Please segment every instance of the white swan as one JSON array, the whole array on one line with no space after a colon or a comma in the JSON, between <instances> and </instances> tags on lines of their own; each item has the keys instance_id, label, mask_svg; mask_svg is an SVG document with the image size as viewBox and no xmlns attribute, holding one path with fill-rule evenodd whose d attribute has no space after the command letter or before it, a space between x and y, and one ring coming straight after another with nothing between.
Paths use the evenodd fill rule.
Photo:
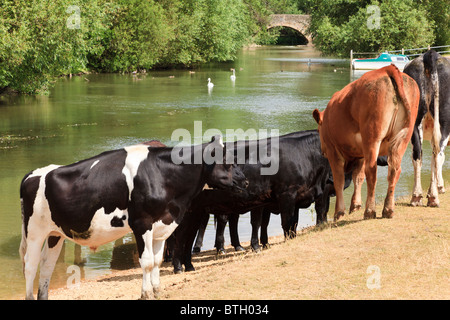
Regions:
<instances>
[{"instance_id":1,"label":"white swan","mask_svg":"<svg viewBox=\"0 0 450 320\"><path fill-rule=\"evenodd\" d=\"M207 85L209 89L212 89L214 86L214 84L212 83L210 78L208 78L208 85Z\"/></svg>"},{"instance_id":2,"label":"white swan","mask_svg":"<svg viewBox=\"0 0 450 320\"><path fill-rule=\"evenodd\" d=\"M235 69L232 69L233 73L230 77L231 81L235 81L236 79L235 73Z\"/></svg>"}]
</instances>

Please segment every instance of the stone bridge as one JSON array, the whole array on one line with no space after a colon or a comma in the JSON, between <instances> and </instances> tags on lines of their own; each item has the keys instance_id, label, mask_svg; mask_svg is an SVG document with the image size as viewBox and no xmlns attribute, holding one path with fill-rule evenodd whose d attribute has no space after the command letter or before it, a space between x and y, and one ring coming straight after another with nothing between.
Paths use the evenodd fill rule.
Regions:
<instances>
[{"instance_id":1,"label":"stone bridge","mask_svg":"<svg viewBox=\"0 0 450 320\"><path fill-rule=\"evenodd\" d=\"M308 31L310 23L310 15L283 14L274 14L270 16L270 21L267 27L269 29L275 27L288 27L293 29L297 31L303 35L308 41L308 45L312 45L312 40L311 36Z\"/></svg>"}]
</instances>

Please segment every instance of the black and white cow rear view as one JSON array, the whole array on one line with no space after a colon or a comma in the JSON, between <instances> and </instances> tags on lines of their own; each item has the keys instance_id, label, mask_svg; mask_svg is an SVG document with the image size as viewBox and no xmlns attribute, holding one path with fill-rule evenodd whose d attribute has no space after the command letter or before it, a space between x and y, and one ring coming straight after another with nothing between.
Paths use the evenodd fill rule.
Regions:
<instances>
[{"instance_id":1,"label":"black and white cow rear view","mask_svg":"<svg viewBox=\"0 0 450 320\"><path fill-rule=\"evenodd\" d=\"M420 91L420 100L418 113L411 141L413 145L413 160L415 179L414 188L411 203L414 206L421 205L422 199L421 173L422 161L422 145L423 139L430 140L431 142L433 153L431 160L431 181L428 193L428 206L439 206L439 202L438 193L445 193L444 183L442 175L442 168L445 158L445 148L449 142L450 128L450 61L437 53L432 49L423 55L413 60L405 67L404 72L410 76L418 83Z\"/></svg>"},{"instance_id":2,"label":"black and white cow rear view","mask_svg":"<svg viewBox=\"0 0 450 320\"><path fill-rule=\"evenodd\" d=\"M201 145L184 148L183 153L184 159L202 159L201 163L187 162L176 164L172 161L173 148L156 148L141 144L103 153L97 156L66 166L51 165L34 171L25 176L21 184L20 193L22 205L22 238L20 249L26 283L26 299L33 299L33 284L39 263L40 273L38 299L46 299L51 275L63 244L64 238L95 249L99 246L119 238L132 231L135 235L143 277L141 298L149 299L159 292L159 266L162 260L164 243L181 221L193 198L203 189L206 184L213 188L232 189L238 190L246 186L245 176L235 164L225 164L225 149L220 138L216 137L212 142ZM206 152L220 153L224 157L211 163L205 163L203 156Z\"/></svg>"}]
</instances>

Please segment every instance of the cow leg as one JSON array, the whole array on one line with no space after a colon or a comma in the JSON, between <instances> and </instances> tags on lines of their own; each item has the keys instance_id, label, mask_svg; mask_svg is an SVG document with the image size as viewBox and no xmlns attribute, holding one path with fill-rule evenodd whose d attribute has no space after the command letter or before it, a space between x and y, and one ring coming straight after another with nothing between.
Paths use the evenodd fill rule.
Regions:
<instances>
[{"instance_id":1,"label":"cow leg","mask_svg":"<svg viewBox=\"0 0 450 320\"><path fill-rule=\"evenodd\" d=\"M427 206L434 207L439 207L439 201L437 183L437 167L438 163L437 158L437 154L433 153L431 159L431 179L430 186L428 190L427 197L428 199Z\"/></svg>"},{"instance_id":2,"label":"cow leg","mask_svg":"<svg viewBox=\"0 0 450 320\"><path fill-rule=\"evenodd\" d=\"M166 240L165 244L164 255L164 262L171 262L173 258L174 249L176 244L176 241L175 234L173 234Z\"/></svg>"},{"instance_id":3,"label":"cow leg","mask_svg":"<svg viewBox=\"0 0 450 320\"><path fill-rule=\"evenodd\" d=\"M298 220L299 214L299 209L297 206L294 210L293 217L291 221L291 223L289 231L292 237L296 237L297 233Z\"/></svg>"},{"instance_id":4,"label":"cow leg","mask_svg":"<svg viewBox=\"0 0 450 320\"><path fill-rule=\"evenodd\" d=\"M263 249L267 249L269 245L268 242L268 226L270 219L271 212L267 209L264 209L262 215L261 228L261 232L260 239Z\"/></svg>"},{"instance_id":5,"label":"cow leg","mask_svg":"<svg viewBox=\"0 0 450 320\"><path fill-rule=\"evenodd\" d=\"M357 161L357 165L354 170L352 174L352 178L354 186L354 191L352 196L350 208L349 213L351 213L358 210L362 207L361 192L362 187L365 177L364 159L361 159Z\"/></svg>"},{"instance_id":6,"label":"cow leg","mask_svg":"<svg viewBox=\"0 0 450 320\"><path fill-rule=\"evenodd\" d=\"M332 170L334 187L336 195L335 211L334 216L334 222L338 221L340 218L344 216L345 212L344 194L345 178L344 166L345 164L344 160L339 156L337 155L335 150L334 150L328 154L329 160L330 165Z\"/></svg>"},{"instance_id":7,"label":"cow leg","mask_svg":"<svg viewBox=\"0 0 450 320\"><path fill-rule=\"evenodd\" d=\"M428 201L427 206L434 207L439 207L439 202L438 193L444 193L445 191L444 183L442 175L442 167L444 163L445 159L445 148L449 140L449 136L445 134L441 139L439 143L439 149L438 151L434 144L435 139L431 139L433 153L431 161L431 182L427 197L428 197Z\"/></svg>"},{"instance_id":8,"label":"cow leg","mask_svg":"<svg viewBox=\"0 0 450 320\"><path fill-rule=\"evenodd\" d=\"M431 159L431 179L430 186L428 190L427 197L428 199L427 206L434 207L438 207L439 205L438 188L438 155L441 151L437 151L438 146L436 146L434 142L436 140L432 138L431 141L432 148L433 152Z\"/></svg>"},{"instance_id":9,"label":"cow leg","mask_svg":"<svg viewBox=\"0 0 450 320\"><path fill-rule=\"evenodd\" d=\"M437 160L437 180L438 184L437 185L438 189L438 193L441 194L445 193L445 189L443 176L442 173L442 168L445 161L445 149L446 143L445 145L441 147L441 150L438 155Z\"/></svg>"},{"instance_id":10,"label":"cow leg","mask_svg":"<svg viewBox=\"0 0 450 320\"><path fill-rule=\"evenodd\" d=\"M26 282L26 300L34 300L33 289L34 280L36 275L39 263L42 246L46 238L46 235L34 235L29 232L26 241L26 252L24 256L24 274Z\"/></svg>"},{"instance_id":11,"label":"cow leg","mask_svg":"<svg viewBox=\"0 0 450 320\"><path fill-rule=\"evenodd\" d=\"M238 227L239 215L237 214L233 214L228 217L229 219L229 226L231 243L233 247L234 247L236 251L245 251L245 250L241 245L239 239L238 231Z\"/></svg>"},{"instance_id":12,"label":"cow leg","mask_svg":"<svg viewBox=\"0 0 450 320\"><path fill-rule=\"evenodd\" d=\"M413 206L418 206L422 205L423 192L422 188L421 179L422 157L422 147L423 135L422 124L418 125L420 126L415 126L411 140L413 148L412 155L412 159L414 170L414 185L412 197L410 203Z\"/></svg>"},{"instance_id":13,"label":"cow leg","mask_svg":"<svg viewBox=\"0 0 450 320\"><path fill-rule=\"evenodd\" d=\"M215 247L217 251L217 254L225 254L224 243L225 243L224 236L224 232L226 225L228 221L228 216L219 214L217 214L216 216L215 214L216 222L216 232Z\"/></svg>"},{"instance_id":14,"label":"cow leg","mask_svg":"<svg viewBox=\"0 0 450 320\"><path fill-rule=\"evenodd\" d=\"M143 278L141 294L141 299L146 300L153 299L154 297L152 282L152 271L155 264L155 260L153 250L153 230L150 229L145 231L142 235L136 235L136 241L140 257L139 260L143 273Z\"/></svg>"},{"instance_id":15,"label":"cow leg","mask_svg":"<svg viewBox=\"0 0 450 320\"><path fill-rule=\"evenodd\" d=\"M298 221L295 221L295 196L289 193L285 193L279 197L278 202L280 209L282 227L284 232L284 235L286 239L294 238L295 236L293 228ZM298 219L298 214L297 217Z\"/></svg>"},{"instance_id":16,"label":"cow leg","mask_svg":"<svg viewBox=\"0 0 450 320\"><path fill-rule=\"evenodd\" d=\"M204 212L198 212L194 211L184 217L179 227L175 230L176 234L176 239L177 243L173 258L174 274L182 273L182 264L185 264L185 272L191 271L195 271L191 258L192 246L194 242L197 232L199 229L201 224L206 221L205 226L209 218L209 214Z\"/></svg>"},{"instance_id":17,"label":"cow leg","mask_svg":"<svg viewBox=\"0 0 450 320\"><path fill-rule=\"evenodd\" d=\"M164 247L165 240L155 239L153 239L153 253L154 257L153 262L154 263L153 268L151 271L151 282L153 289L154 296L157 300L159 298L161 290L160 289L160 266L162 262L163 259Z\"/></svg>"},{"instance_id":18,"label":"cow leg","mask_svg":"<svg viewBox=\"0 0 450 320\"><path fill-rule=\"evenodd\" d=\"M203 214L201 217L198 231L194 246L192 250L195 253L197 253L201 251L201 247L203 246L203 240L206 229L209 219L209 214Z\"/></svg>"},{"instance_id":19,"label":"cow leg","mask_svg":"<svg viewBox=\"0 0 450 320\"><path fill-rule=\"evenodd\" d=\"M252 249L256 252L260 252L259 238L258 234L261 226L262 220L262 216L263 208L252 209L250 214L251 218L252 231L251 240L251 245Z\"/></svg>"},{"instance_id":20,"label":"cow leg","mask_svg":"<svg viewBox=\"0 0 450 320\"><path fill-rule=\"evenodd\" d=\"M316 199L314 205L315 205L316 217L316 225L318 225L323 224L327 222L327 214L329 209L330 199L329 193L331 186L330 184L327 184L324 189L324 192Z\"/></svg>"},{"instance_id":21,"label":"cow leg","mask_svg":"<svg viewBox=\"0 0 450 320\"><path fill-rule=\"evenodd\" d=\"M365 157L364 162L365 172L367 184L367 195L366 206L364 214L364 219L369 219L376 218L375 197L375 192L377 177L377 158L379 150L379 144L372 149L365 151ZM392 161L391 156L389 153L389 157L388 161Z\"/></svg>"},{"instance_id":22,"label":"cow leg","mask_svg":"<svg viewBox=\"0 0 450 320\"><path fill-rule=\"evenodd\" d=\"M390 150L388 158L388 189L382 213L382 218L392 218L394 213L395 199L394 195L395 191L395 187L399 179L401 172L401 162L403 154L407 146L407 143L405 143L399 147L395 152L395 153Z\"/></svg>"},{"instance_id":23,"label":"cow leg","mask_svg":"<svg viewBox=\"0 0 450 320\"><path fill-rule=\"evenodd\" d=\"M48 300L48 291L50 280L52 274L63 245L64 239L60 236L49 236L45 242L44 246L41 252L40 265L40 274L38 296L38 300Z\"/></svg>"}]
</instances>

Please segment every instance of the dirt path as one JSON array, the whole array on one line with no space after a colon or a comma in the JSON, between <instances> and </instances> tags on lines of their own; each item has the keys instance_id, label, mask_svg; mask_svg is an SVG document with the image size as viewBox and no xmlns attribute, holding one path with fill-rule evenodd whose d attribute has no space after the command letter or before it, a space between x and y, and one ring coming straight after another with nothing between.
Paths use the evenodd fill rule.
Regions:
<instances>
[{"instance_id":1,"label":"dirt path","mask_svg":"<svg viewBox=\"0 0 450 320\"><path fill-rule=\"evenodd\" d=\"M408 206L406 201L398 201L394 219L362 220L362 212L345 216L344 220L336 224L330 223L321 228L313 228L298 235L296 239L285 241L280 237L270 239L271 248L258 254L249 251L238 254L229 249L227 256L217 257L210 250L194 257L195 272L174 275L170 264L164 263L161 270L162 300L181 299L208 300L272 299L450 299L450 257L449 253L450 227L450 193L441 198L441 208L413 208ZM82 282L79 289L62 288L50 291L49 299L139 299L142 275L140 268L112 273L99 279ZM377 214L381 217L381 206L377 206Z\"/></svg>"}]
</instances>

